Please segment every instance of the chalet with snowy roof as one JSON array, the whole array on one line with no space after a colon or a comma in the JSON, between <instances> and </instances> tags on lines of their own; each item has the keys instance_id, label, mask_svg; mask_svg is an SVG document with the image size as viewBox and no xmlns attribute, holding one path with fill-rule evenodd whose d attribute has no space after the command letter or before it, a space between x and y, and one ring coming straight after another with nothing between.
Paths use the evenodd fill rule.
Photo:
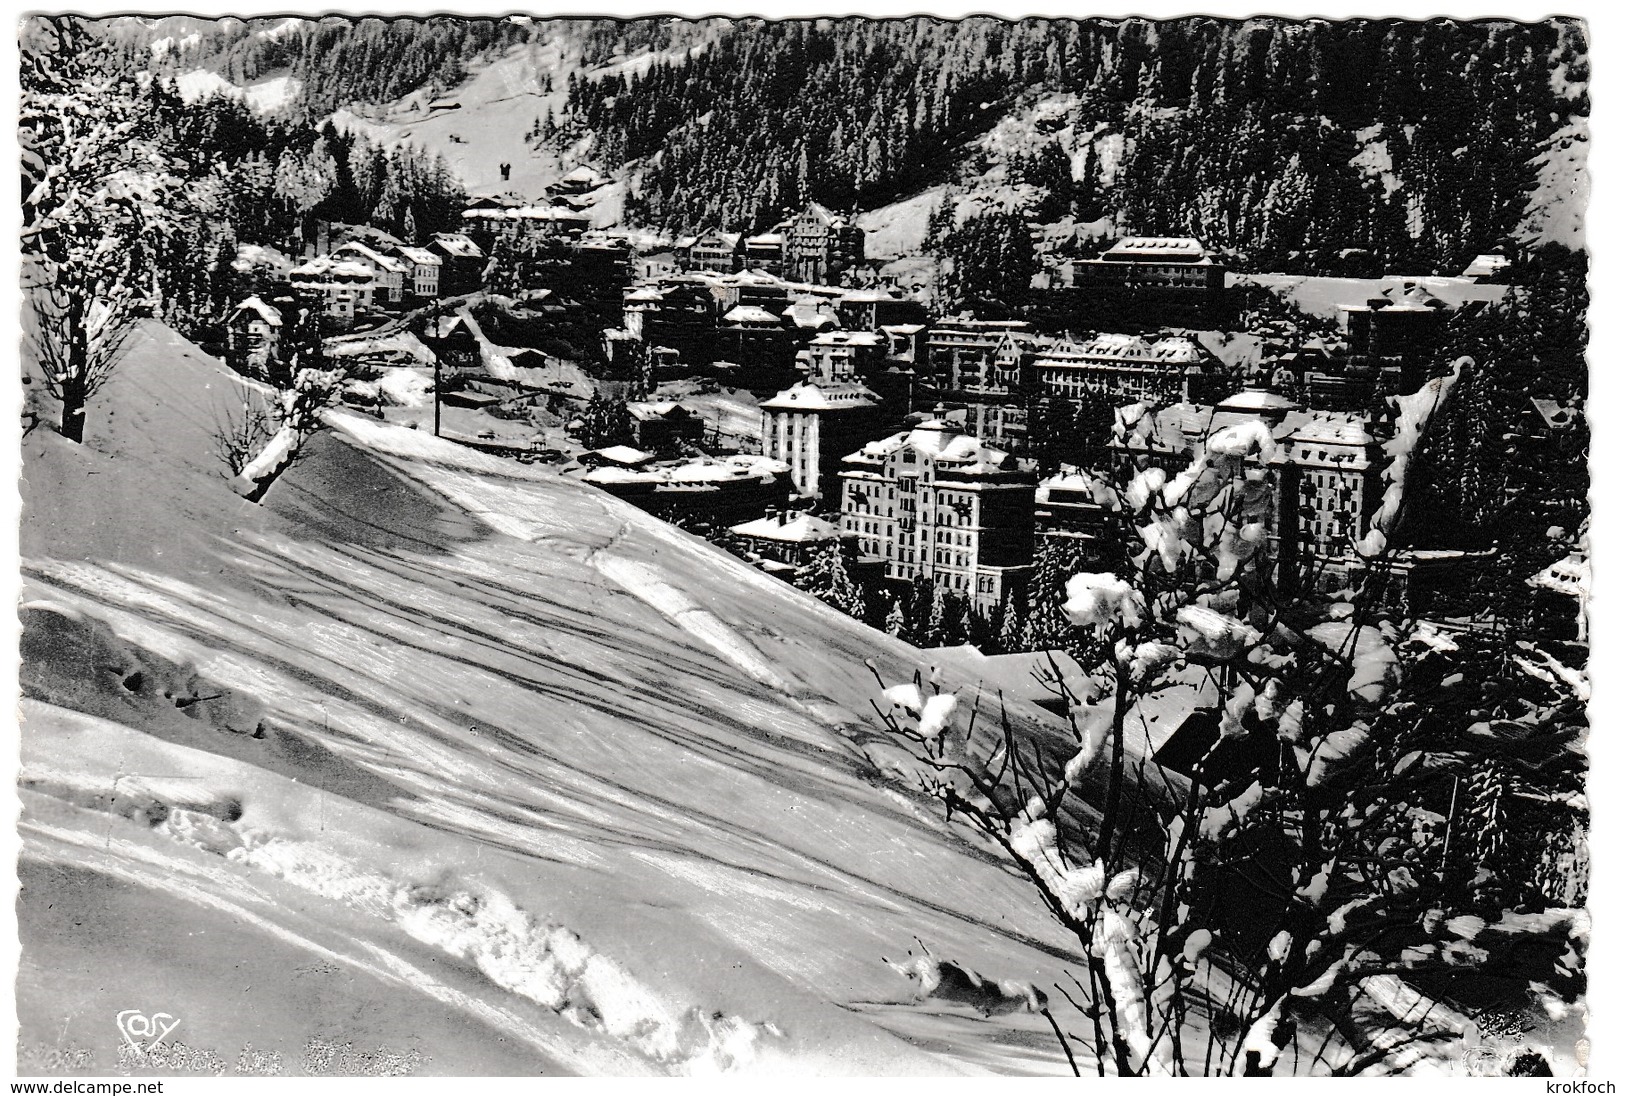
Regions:
<instances>
[{"instance_id":1,"label":"chalet with snowy roof","mask_svg":"<svg viewBox=\"0 0 1625 1096\"><path fill-rule=\"evenodd\" d=\"M440 274L445 259L428 248L410 245L396 245L390 253L408 265L407 290L410 299L416 304L439 298L440 293Z\"/></svg>"},{"instance_id":2,"label":"chalet with snowy roof","mask_svg":"<svg viewBox=\"0 0 1625 1096\"><path fill-rule=\"evenodd\" d=\"M335 256L319 256L289 271L289 282L295 291L318 305L324 316L334 325L344 329L354 323L357 314L372 311L376 282L373 268L368 264Z\"/></svg>"},{"instance_id":3,"label":"chalet with snowy roof","mask_svg":"<svg viewBox=\"0 0 1625 1096\"><path fill-rule=\"evenodd\" d=\"M563 201L573 197L585 196L608 184L610 180L588 165L580 165L568 172L555 182L547 186L546 191L550 197Z\"/></svg>"},{"instance_id":4,"label":"chalet with snowy roof","mask_svg":"<svg viewBox=\"0 0 1625 1096\"><path fill-rule=\"evenodd\" d=\"M284 321L280 310L257 296L250 296L236 306L226 320L227 359L232 368L246 375L260 377L268 374L272 364L278 360L280 342Z\"/></svg>"},{"instance_id":5,"label":"chalet with snowy roof","mask_svg":"<svg viewBox=\"0 0 1625 1096\"><path fill-rule=\"evenodd\" d=\"M845 551L855 539L838 524L809 513L776 508L763 517L732 526L729 532L740 539L748 555L789 568L801 567L812 561L820 551L832 546Z\"/></svg>"},{"instance_id":6,"label":"chalet with snowy roof","mask_svg":"<svg viewBox=\"0 0 1625 1096\"><path fill-rule=\"evenodd\" d=\"M732 273L740 269L743 250L743 236L738 233L712 231L681 239L674 248L674 256L680 270L703 270L723 274Z\"/></svg>"},{"instance_id":7,"label":"chalet with snowy roof","mask_svg":"<svg viewBox=\"0 0 1625 1096\"><path fill-rule=\"evenodd\" d=\"M464 308L455 313L432 317L419 335L419 339L432 351L443 366L456 372L483 372L482 356L483 334L473 316Z\"/></svg>"},{"instance_id":8,"label":"chalet with snowy roof","mask_svg":"<svg viewBox=\"0 0 1625 1096\"><path fill-rule=\"evenodd\" d=\"M855 223L814 202L788 222L783 232L783 268L786 277L793 281L829 285L839 284L841 278L862 264L865 256L864 233Z\"/></svg>"},{"instance_id":9,"label":"chalet with snowy roof","mask_svg":"<svg viewBox=\"0 0 1625 1096\"><path fill-rule=\"evenodd\" d=\"M877 394L859 382L847 381L818 384L800 382L761 402L763 453L787 464L796 490L803 496L826 499L832 507L837 501L838 483L836 479L843 455L873 436L884 414Z\"/></svg>"},{"instance_id":10,"label":"chalet with snowy roof","mask_svg":"<svg viewBox=\"0 0 1625 1096\"><path fill-rule=\"evenodd\" d=\"M458 296L475 292L481 287L486 260L486 252L472 239L463 233L436 233L424 248L441 259L440 290L443 296Z\"/></svg>"},{"instance_id":11,"label":"chalet with snowy roof","mask_svg":"<svg viewBox=\"0 0 1625 1096\"><path fill-rule=\"evenodd\" d=\"M741 269L757 271L777 276L784 272L784 234L776 230L771 232L745 237L741 253Z\"/></svg>"},{"instance_id":12,"label":"chalet with snowy roof","mask_svg":"<svg viewBox=\"0 0 1625 1096\"><path fill-rule=\"evenodd\" d=\"M653 452L671 452L683 444L698 444L703 438L705 430L705 419L676 401L628 401L626 405L632 422L634 444L641 449Z\"/></svg>"},{"instance_id":13,"label":"chalet with snowy roof","mask_svg":"<svg viewBox=\"0 0 1625 1096\"><path fill-rule=\"evenodd\" d=\"M403 303L409 267L403 259L377 250L360 241L353 240L340 245L334 252L335 256L362 263L372 269L376 286L375 295L378 304L385 307L398 306Z\"/></svg>"},{"instance_id":14,"label":"chalet with snowy roof","mask_svg":"<svg viewBox=\"0 0 1625 1096\"><path fill-rule=\"evenodd\" d=\"M916 427L866 445L843 460L840 475L842 528L856 535L860 553L884 559L888 578L906 582L922 576L946 590L968 598L979 612L990 615L1026 585L1032 570L1035 518L1034 478L1013 455L992 447L939 419L927 419Z\"/></svg>"},{"instance_id":15,"label":"chalet with snowy roof","mask_svg":"<svg viewBox=\"0 0 1625 1096\"><path fill-rule=\"evenodd\" d=\"M1219 363L1194 340L1183 336L1170 336L1152 340L1135 334L1101 333L1081 343L1065 343L1038 349L1031 366L1033 378L1044 394L1074 399L1096 394L1120 403L1141 400L1164 402L1200 396L1206 377L1219 371Z\"/></svg>"}]
</instances>

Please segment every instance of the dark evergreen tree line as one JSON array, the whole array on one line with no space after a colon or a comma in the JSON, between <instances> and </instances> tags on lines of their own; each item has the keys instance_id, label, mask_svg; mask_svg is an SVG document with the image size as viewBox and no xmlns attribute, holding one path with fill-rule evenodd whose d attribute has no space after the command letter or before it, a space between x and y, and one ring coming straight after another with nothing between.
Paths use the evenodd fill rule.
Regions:
<instances>
[{"instance_id":1,"label":"dark evergreen tree line","mask_svg":"<svg viewBox=\"0 0 1625 1096\"><path fill-rule=\"evenodd\" d=\"M1572 100L1551 79L1560 62L1573 82L1587 78L1583 38L1576 23L1221 20L1029 20L1016 23L974 18L956 22L929 20L782 22L736 21L695 55L654 64L647 72L571 80L564 139L592 133L605 163L643 162L635 214L664 227L761 226L809 199L840 209L875 206L951 173L968 138L995 123L1021 95L1040 90L1076 92L1075 127L1103 124L1128 138L1111 187L1097 195L1102 168L1091 146L1079 178L1048 148L1015 157L1013 176L1040 188L1030 219L1111 213L1138 232L1193 233L1261 268L1314 271L1349 246L1369 249L1391 268L1447 268L1494 246L1518 225L1531 179L1528 162L1558 125L1587 109L1583 90Z\"/></svg>"}]
</instances>

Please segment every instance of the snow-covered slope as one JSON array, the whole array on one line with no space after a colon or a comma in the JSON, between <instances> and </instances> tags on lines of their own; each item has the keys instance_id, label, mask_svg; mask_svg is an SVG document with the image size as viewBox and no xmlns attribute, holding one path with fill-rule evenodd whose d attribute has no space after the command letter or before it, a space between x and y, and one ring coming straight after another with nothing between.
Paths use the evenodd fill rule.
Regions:
<instances>
[{"instance_id":1,"label":"snow-covered slope","mask_svg":"<svg viewBox=\"0 0 1625 1096\"><path fill-rule=\"evenodd\" d=\"M1588 129L1583 121L1574 121L1555 132L1534 159L1536 183L1517 231L1519 241L1531 246L1554 243L1578 250L1585 246L1584 218L1590 190L1587 162L1589 147Z\"/></svg>"},{"instance_id":2,"label":"snow-covered slope","mask_svg":"<svg viewBox=\"0 0 1625 1096\"><path fill-rule=\"evenodd\" d=\"M574 43L562 33L516 46L501 55L470 63L468 77L455 89L434 97L421 90L384 107L339 111L332 117L336 124L386 143L410 143L441 155L472 194L512 193L531 200L542 199L546 186L583 162L591 162L590 141L562 152L539 146L525 137L549 110L563 118L568 76L574 72L585 78L647 70L660 56L649 52L595 66L585 66ZM600 227L618 221L623 196L619 182L605 189L589 213ZM510 177L502 179L502 164L510 164ZM684 51L703 48L704 28L698 28L703 42Z\"/></svg>"},{"instance_id":3,"label":"snow-covered slope","mask_svg":"<svg viewBox=\"0 0 1625 1096\"><path fill-rule=\"evenodd\" d=\"M263 114L272 113L296 101L301 91L300 81L285 73L266 77L246 86L237 86L216 72L205 69L194 69L179 74L175 79L177 90L188 103L214 96L222 96L241 99L253 111Z\"/></svg>"},{"instance_id":4,"label":"snow-covered slope","mask_svg":"<svg viewBox=\"0 0 1625 1096\"><path fill-rule=\"evenodd\" d=\"M892 762L868 703L877 690L863 659L898 681L925 657L604 494L407 430L344 413L259 508L230 493L211 435L240 397L237 382L193 346L151 323L91 410L91 438L81 450L42 428L25 440L22 965L18 993L23 1046L88 1050L92 1073L117 1065L114 1014L131 1007L178 1017L177 1039L230 1065L247 1043L293 1073L313 1038L425 1073L1063 1072L1043 1019L1027 1013L987 1019L963 1007L911 1002L909 985L882 962L924 945L993 977L1051 982L1074 956L1021 880L880 771ZM1049 734L1039 711L1012 705L1026 733Z\"/></svg>"}]
</instances>

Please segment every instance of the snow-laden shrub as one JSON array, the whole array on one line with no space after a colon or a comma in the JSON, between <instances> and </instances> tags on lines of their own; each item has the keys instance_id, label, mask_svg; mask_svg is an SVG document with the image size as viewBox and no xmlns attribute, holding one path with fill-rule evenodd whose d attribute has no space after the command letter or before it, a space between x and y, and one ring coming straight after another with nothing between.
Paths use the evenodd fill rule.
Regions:
<instances>
[{"instance_id":1,"label":"snow-laden shrub","mask_svg":"<svg viewBox=\"0 0 1625 1096\"><path fill-rule=\"evenodd\" d=\"M1128 627L1137 626L1144 612L1144 603L1139 592L1125 581L1110 573L1081 573L1069 580L1066 587L1067 597L1063 610L1068 619L1077 627L1102 627L1122 621Z\"/></svg>"},{"instance_id":2,"label":"snow-laden shrub","mask_svg":"<svg viewBox=\"0 0 1625 1096\"><path fill-rule=\"evenodd\" d=\"M1384 620L1359 575L1330 603L1278 583L1272 533L1274 436L1261 421L1222 428L1178 475L1142 467L1102 507L1129 559L1112 570L1073 574L1058 613L1072 628L1064 654L1078 670L1038 673L1064 704L1071 744L1016 722L1004 708L978 725L976 703L956 704L938 681L886 687L888 726L918 748L921 787L1009 855L1079 945L1081 972L1058 988L1086 1019L1070 1033L1054 1028L1075 1069L1132 1074L1348 1069L1371 1060L1397 1067L1459 1048L1472 1024L1404 981L1408 971L1443 970L1463 979L1517 951L1521 934L1558 935L1557 922L1504 913L1483 864L1528 881L1505 901L1536 902L1531 886L1573 903L1579 851L1525 855L1526 866L1511 868L1512 812L1538 800L1571 831L1587 804L1578 783L1543 776L1584 770L1572 747L1590 687L1583 671L1528 642L1503 656L1495 672L1454 670L1475 648L1432 627ZM1578 949L1562 944L1546 990L1562 1005L1580 991ZM1465 714L1486 684L1511 677L1519 694L1493 718ZM1158 747L1172 735L1206 733L1196 757L1164 769ZM1235 1023L1198 1029L1188 1018L1220 986ZM1156 710L1156 697L1197 694L1209 717L1181 727L1182 708ZM1141 404L1118 413L1119 434L1150 437L1151 409ZM1509 757L1474 771L1472 759L1484 751L1528 749L1536 742L1538 763ZM1391 470L1384 520L1400 512L1404 467ZM963 735L947 736L935 711L969 709ZM1373 984L1396 1005L1349 1010ZM1556 789L1547 799L1525 797L1534 771ZM1425 429L1427 416L1412 407L1409 446Z\"/></svg>"}]
</instances>

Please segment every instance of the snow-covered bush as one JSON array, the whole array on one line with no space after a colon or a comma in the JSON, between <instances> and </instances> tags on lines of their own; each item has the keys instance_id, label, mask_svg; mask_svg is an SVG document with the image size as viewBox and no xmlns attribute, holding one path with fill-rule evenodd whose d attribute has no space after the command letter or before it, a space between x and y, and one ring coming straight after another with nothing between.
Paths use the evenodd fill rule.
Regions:
<instances>
[{"instance_id":1,"label":"snow-covered bush","mask_svg":"<svg viewBox=\"0 0 1625 1096\"><path fill-rule=\"evenodd\" d=\"M219 451L232 473L231 488L250 502L260 502L277 479L298 460L307 441L321 428L323 412L335 403L349 378L342 364L329 363L323 353L318 319L310 308L286 309L285 360L269 372L268 392L250 391L241 417L232 416L215 428Z\"/></svg>"},{"instance_id":2,"label":"snow-covered bush","mask_svg":"<svg viewBox=\"0 0 1625 1096\"><path fill-rule=\"evenodd\" d=\"M120 73L110 47L75 17L53 16L26 20L21 45L19 131L23 171L23 285L28 303L27 332L45 390L60 403L60 433L75 443L83 440L87 404L114 371L136 319L154 314L160 304L154 250L174 225L172 210L177 183L150 132L151 121L136 107L136 88L129 75Z\"/></svg>"},{"instance_id":3,"label":"snow-covered bush","mask_svg":"<svg viewBox=\"0 0 1625 1096\"><path fill-rule=\"evenodd\" d=\"M1261 423L1224 428L1178 476L1148 467L1127 478L1112 506L1122 543L1142 547L1117 573L1078 573L1067 584L1063 615L1074 629L1065 654L1082 673L1064 673L1057 653L1046 675L1069 713L1072 742L1062 744L1005 716L985 721L934 682L880 683L891 707L876 710L923 764L922 788L1011 857L1056 919L1077 937L1083 974L1055 987L1087 1020L1079 1035L1059 1035L1075 1068L1127 1074L1401 1070L1477 1039L1472 1019L1433 997L1477 969L1537 984L1562 1007L1579 993L1583 929L1574 882L1584 853L1571 842L1537 868L1508 868L1509 820L1513 793L1562 804L1554 832L1582 832L1584 801L1571 748L1583 720L1584 676L1545 650L1507 650L1499 667L1522 682L1498 703L1501 721L1465 719L1473 699L1484 700L1483 672L1450 672L1467 659L1461 642L1442 642L1435 628L1384 618L1360 575L1344 602L1319 601L1281 578L1266 533L1271 491L1265 468L1275 444ZM1207 738L1195 719L1176 733L1191 736L1196 759L1158 761L1141 703L1173 687L1210 697ZM1559 957L1554 967L1527 969L1529 935ZM1402 503L1403 477L1395 474L1384 512L1392 517ZM1523 879L1513 895L1494 891L1504 879ZM1399 1010L1372 1006L1373 998L1411 1003ZM1409 444L1426 428L1425 416L1410 425ZM1382 553L1365 559L1368 570L1387 565Z\"/></svg>"}]
</instances>

